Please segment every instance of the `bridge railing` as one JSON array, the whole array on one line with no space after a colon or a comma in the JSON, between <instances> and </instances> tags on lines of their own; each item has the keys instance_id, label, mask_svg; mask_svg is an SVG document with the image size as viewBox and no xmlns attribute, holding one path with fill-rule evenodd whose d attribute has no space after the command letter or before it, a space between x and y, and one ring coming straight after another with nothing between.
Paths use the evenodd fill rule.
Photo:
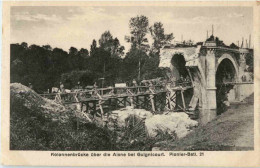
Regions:
<instances>
[{"instance_id":1,"label":"bridge railing","mask_svg":"<svg viewBox=\"0 0 260 168\"><path fill-rule=\"evenodd\" d=\"M122 87L117 87L99 88L95 88L91 90L80 90L68 93L64 93L60 92L61 93L57 93L39 94L42 96L49 99L59 99L63 102L73 102L84 101L91 98L100 98L100 99L109 97L114 96L131 96L139 94L154 94L157 92L165 91L165 86L163 85L155 85L151 86L142 86Z\"/></svg>"},{"instance_id":2,"label":"bridge railing","mask_svg":"<svg viewBox=\"0 0 260 168\"><path fill-rule=\"evenodd\" d=\"M57 102L64 104L76 103L93 102L97 101L96 103L100 101L106 102L111 100L109 99L116 99L118 102L124 100L124 101L137 103L137 107L150 106L152 104L143 105L143 104L154 100L151 99L155 98L157 102L151 103L154 104L153 110L160 106L164 106L167 98L162 98L161 94L162 95L169 92L169 89L167 89L166 85L168 86L172 84L170 83L166 84L154 85L146 86L142 86L120 87L97 88L95 88L88 90L79 89L69 93L58 93L42 94L43 97L55 100ZM186 90L185 87L190 86L191 82L188 81L184 82L178 82L178 86L174 85L176 87L172 87L174 93L170 95L170 99L176 99L176 91L181 90ZM139 99L137 98L141 96L144 98ZM141 101L146 101L144 102L140 104ZM185 111L185 106L183 104L184 108Z\"/></svg>"},{"instance_id":3,"label":"bridge railing","mask_svg":"<svg viewBox=\"0 0 260 168\"><path fill-rule=\"evenodd\" d=\"M59 92L61 93L57 93L39 94L42 96L49 99L57 99L57 95L59 95L59 98L64 102L71 102L84 101L91 98L104 98L114 96L131 96L139 94L154 94L158 92L161 92L166 91L165 85L163 84L159 84L161 85L140 86L122 87L116 87L100 88L96 88L89 90L82 90L84 89L76 90L72 91L74 92L67 93ZM174 86L181 86L183 87L190 86L193 84L189 81L185 82L176 81L174 84L170 83L167 83Z\"/></svg>"}]
</instances>

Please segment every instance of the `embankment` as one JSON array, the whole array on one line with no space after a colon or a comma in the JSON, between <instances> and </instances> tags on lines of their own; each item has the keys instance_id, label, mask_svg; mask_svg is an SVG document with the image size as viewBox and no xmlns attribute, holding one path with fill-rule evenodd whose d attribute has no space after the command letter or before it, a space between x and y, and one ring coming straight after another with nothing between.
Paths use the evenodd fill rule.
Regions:
<instances>
[{"instance_id":1,"label":"embankment","mask_svg":"<svg viewBox=\"0 0 260 168\"><path fill-rule=\"evenodd\" d=\"M226 112L217 117L213 120L204 126L200 126L188 135L182 139L174 142L170 144L165 147L161 147L160 150L172 150L176 151L191 150L211 150L209 151L216 150L254 150L254 96L253 94L244 100L247 103L236 104L232 105Z\"/></svg>"}]
</instances>

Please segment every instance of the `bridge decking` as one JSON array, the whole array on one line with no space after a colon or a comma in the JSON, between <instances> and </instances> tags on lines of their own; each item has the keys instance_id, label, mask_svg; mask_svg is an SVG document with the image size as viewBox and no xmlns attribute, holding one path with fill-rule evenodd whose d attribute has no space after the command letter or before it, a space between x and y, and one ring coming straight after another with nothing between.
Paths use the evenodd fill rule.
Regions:
<instances>
[{"instance_id":1,"label":"bridge decking","mask_svg":"<svg viewBox=\"0 0 260 168\"><path fill-rule=\"evenodd\" d=\"M186 107L184 98L183 93L184 91L193 87L185 83L183 86L169 87L162 85L145 86L125 87L96 88L91 90L80 90L69 93L56 93L42 94L40 95L46 98L53 99L58 102L62 104L69 104L80 103L80 110L83 112L95 114L98 113L102 116L108 111L128 106L131 106L135 108L140 108L153 111L154 112L162 111L166 108L172 110L181 110L185 111ZM176 98L180 93L182 100L182 104L177 104Z\"/></svg>"}]
</instances>

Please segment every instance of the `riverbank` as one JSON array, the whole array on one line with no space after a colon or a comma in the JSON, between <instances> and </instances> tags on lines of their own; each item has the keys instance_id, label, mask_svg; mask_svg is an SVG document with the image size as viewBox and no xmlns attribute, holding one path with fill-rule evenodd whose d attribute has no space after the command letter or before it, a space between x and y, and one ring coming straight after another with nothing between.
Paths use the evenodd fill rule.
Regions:
<instances>
[{"instance_id":1,"label":"riverbank","mask_svg":"<svg viewBox=\"0 0 260 168\"><path fill-rule=\"evenodd\" d=\"M228 110L224 113L218 116L213 120L205 125L200 126L191 133L182 139L178 140L167 145L161 146L159 150L171 150L175 151L192 150L208 150L212 151L219 150L254 150L254 96L253 94L248 97L245 100L246 103L234 104L230 106Z\"/></svg>"}]
</instances>

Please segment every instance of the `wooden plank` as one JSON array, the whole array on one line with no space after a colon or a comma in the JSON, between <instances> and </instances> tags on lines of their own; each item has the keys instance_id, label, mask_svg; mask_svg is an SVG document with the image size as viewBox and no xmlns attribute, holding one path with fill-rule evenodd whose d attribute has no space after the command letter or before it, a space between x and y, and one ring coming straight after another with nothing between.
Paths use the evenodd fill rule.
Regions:
<instances>
[{"instance_id":1,"label":"wooden plank","mask_svg":"<svg viewBox=\"0 0 260 168\"><path fill-rule=\"evenodd\" d=\"M155 112L156 111L155 107L156 109L155 105L154 101L155 103L154 99L154 95L152 94L151 93L150 98L152 107L152 111Z\"/></svg>"},{"instance_id":2,"label":"wooden plank","mask_svg":"<svg viewBox=\"0 0 260 168\"><path fill-rule=\"evenodd\" d=\"M184 110L186 111L186 107L185 102L183 91L181 91L181 94L183 105Z\"/></svg>"}]
</instances>

